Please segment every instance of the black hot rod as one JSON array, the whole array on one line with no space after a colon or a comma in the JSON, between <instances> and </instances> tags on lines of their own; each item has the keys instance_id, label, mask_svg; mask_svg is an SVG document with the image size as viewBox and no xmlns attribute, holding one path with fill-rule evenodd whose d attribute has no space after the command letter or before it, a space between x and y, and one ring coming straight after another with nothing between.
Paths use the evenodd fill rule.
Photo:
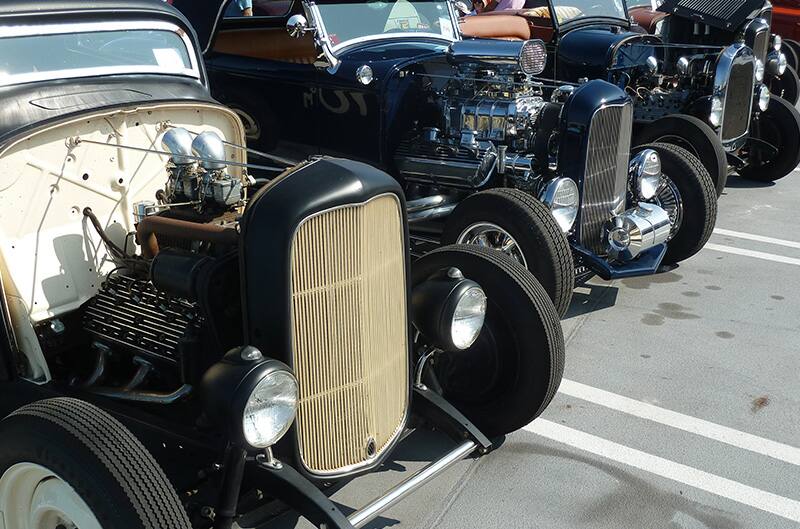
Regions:
<instances>
[{"instance_id":1,"label":"black hot rod","mask_svg":"<svg viewBox=\"0 0 800 529\"><path fill-rule=\"evenodd\" d=\"M534 78L546 67L546 50L543 41L462 40L453 3L448 0L428 0L359 2L347 0L260 1L252 16L243 16L229 0L174 0L200 32L213 95L242 114L251 147L285 156L347 155L383 168L400 181L407 196L412 238L419 253L440 243L465 243L499 249L526 266L547 290L561 315L567 311L575 283L596 273L606 279L656 273L661 264L674 264L697 253L710 235L716 216L716 199L709 176L696 159L682 149L657 142L631 154L632 101L622 90L602 80L556 90L552 97L543 97L544 86Z\"/></svg>"},{"instance_id":2,"label":"black hot rod","mask_svg":"<svg viewBox=\"0 0 800 529\"><path fill-rule=\"evenodd\" d=\"M251 177L243 125L236 114L212 99L194 34L186 19L165 3L145 0L19 1L0 4L0 98L4 109L0 132L0 453L0 526L9 529L165 529L263 527L289 506L318 527L346 529L360 527L461 458L490 451L493 438L523 426L541 413L555 394L563 369L563 338L557 316L544 290L522 266L502 254L477 247L445 247L410 264L405 198L395 179L360 162L324 157L289 167L268 182ZM382 467L410 430L431 425L455 437L455 447L419 472L347 517L325 494L333 484Z\"/></svg>"}]
</instances>

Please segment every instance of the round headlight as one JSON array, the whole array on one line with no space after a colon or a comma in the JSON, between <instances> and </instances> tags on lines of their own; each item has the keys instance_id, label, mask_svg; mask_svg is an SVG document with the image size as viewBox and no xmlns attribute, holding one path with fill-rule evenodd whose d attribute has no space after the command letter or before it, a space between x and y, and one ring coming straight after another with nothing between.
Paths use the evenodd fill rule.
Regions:
<instances>
[{"instance_id":1,"label":"round headlight","mask_svg":"<svg viewBox=\"0 0 800 529\"><path fill-rule=\"evenodd\" d=\"M459 349L467 349L475 342L483 326L486 312L487 303L487 299L483 290L477 286L472 286L463 293L458 301L453 315L451 327L451 335L453 344Z\"/></svg>"},{"instance_id":2,"label":"round headlight","mask_svg":"<svg viewBox=\"0 0 800 529\"><path fill-rule=\"evenodd\" d=\"M762 82L764 78L765 70L765 65L760 59L756 59L755 64L755 78L757 82Z\"/></svg>"},{"instance_id":3,"label":"round headlight","mask_svg":"<svg viewBox=\"0 0 800 529\"><path fill-rule=\"evenodd\" d=\"M770 98L771 94L769 89L766 85L762 85L759 90L758 97L758 104L759 108L762 112L767 110L769 106L770 102Z\"/></svg>"},{"instance_id":4,"label":"round headlight","mask_svg":"<svg viewBox=\"0 0 800 529\"><path fill-rule=\"evenodd\" d=\"M779 35L774 35L773 38L773 48L774 50L779 52L781 50L782 46L782 37Z\"/></svg>"},{"instance_id":5,"label":"round headlight","mask_svg":"<svg viewBox=\"0 0 800 529\"><path fill-rule=\"evenodd\" d=\"M244 438L249 445L255 448L266 448L275 444L288 430L294 420L298 403L298 387L297 380L291 372L284 370L276 370L269 373L258 383L248 399L243 414L242 422Z\"/></svg>"},{"instance_id":6,"label":"round headlight","mask_svg":"<svg viewBox=\"0 0 800 529\"><path fill-rule=\"evenodd\" d=\"M691 64L688 58L682 55L676 62L676 68L679 74L684 76L689 74Z\"/></svg>"},{"instance_id":7,"label":"round headlight","mask_svg":"<svg viewBox=\"0 0 800 529\"><path fill-rule=\"evenodd\" d=\"M644 200L650 200L656 195L662 182L662 170L660 158L657 152L651 149L645 149L634 157L631 161L630 165L630 169L634 178L635 189L640 198Z\"/></svg>"},{"instance_id":8,"label":"round headlight","mask_svg":"<svg viewBox=\"0 0 800 529\"><path fill-rule=\"evenodd\" d=\"M718 127L722 124L723 108L723 103L720 97L714 96L711 101L711 108L709 116L709 120L710 124L714 127Z\"/></svg>"},{"instance_id":9,"label":"round headlight","mask_svg":"<svg viewBox=\"0 0 800 529\"><path fill-rule=\"evenodd\" d=\"M578 214L580 199L579 193L577 185L572 179L566 178L559 178L549 181L539 198L550 208L552 214L564 233L570 232Z\"/></svg>"}]
</instances>

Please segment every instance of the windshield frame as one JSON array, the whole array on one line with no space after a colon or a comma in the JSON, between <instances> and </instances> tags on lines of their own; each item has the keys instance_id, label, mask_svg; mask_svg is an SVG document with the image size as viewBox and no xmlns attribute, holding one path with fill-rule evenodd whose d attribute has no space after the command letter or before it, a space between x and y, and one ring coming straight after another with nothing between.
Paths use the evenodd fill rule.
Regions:
<instances>
[{"instance_id":1,"label":"windshield frame","mask_svg":"<svg viewBox=\"0 0 800 529\"><path fill-rule=\"evenodd\" d=\"M627 0L621 0L624 11L624 19L616 16L600 15L585 16L571 19L564 22L559 22L558 17L553 15L556 13L556 0L548 0L549 7L551 11L551 19L556 30L563 29L568 29L572 27L584 25L601 23L605 22L614 24L615 23L619 24L620 22L626 27L630 27L630 16L627 3ZM611 2L612 0L598 0L603 2L607 1Z\"/></svg>"},{"instance_id":2,"label":"windshield frame","mask_svg":"<svg viewBox=\"0 0 800 529\"><path fill-rule=\"evenodd\" d=\"M84 33L96 33L116 31L131 31L141 30L168 31L177 35L185 45L191 66L180 70L159 66L137 65L103 66L12 74L0 78L0 87L56 80L113 75L150 74L176 76L193 78L202 84L202 79L197 49L187 32L174 23L152 20L140 20L136 21L110 22L60 23L38 25L0 26L0 39L18 37L30 37L54 35L68 35Z\"/></svg>"},{"instance_id":3,"label":"windshield frame","mask_svg":"<svg viewBox=\"0 0 800 529\"><path fill-rule=\"evenodd\" d=\"M413 39L425 38L443 41L449 44L461 39L460 29L458 24L458 20L452 0L442 0L447 6L449 17L452 25L454 37L450 38L438 33L416 32L411 31L407 32L378 33L346 40L334 45L330 41L329 34L325 26L324 19L318 5L339 3L334 0L324 1L319 3L309 0L303 0L303 6L309 17L313 21L318 33L320 40L328 46L331 54L338 57L338 52L356 45L368 42L384 40ZM353 2L340 2L344 4Z\"/></svg>"}]
</instances>

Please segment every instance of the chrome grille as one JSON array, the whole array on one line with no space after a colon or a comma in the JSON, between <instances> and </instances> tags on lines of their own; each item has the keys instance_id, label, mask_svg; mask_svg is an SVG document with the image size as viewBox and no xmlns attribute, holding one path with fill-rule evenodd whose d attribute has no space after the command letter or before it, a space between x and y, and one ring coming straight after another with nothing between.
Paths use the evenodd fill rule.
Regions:
<instances>
[{"instance_id":1,"label":"chrome grille","mask_svg":"<svg viewBox=\"0 0 800 529\"><path fill-rule=\"evenodd\" d=\"M365 203L336 208L306 219L297 230L292 246L292 361L300 388L300 401L296 422L300 457L307 470L314 474L328 476L346 473L369 464L384 451L404 428L410 387L409 368L404 230L400 203L395 195L382 195Z\"/></svg>"},{"instance_id":2,"label":"chrome grille","mask_svg":"<svg viewBox=\"0 0 800 529\"><path fill-rule=\"evenodd\" d=\"M599 254L604 254L607 250L604 238L604 225L610 218L624 211L627 188L626 183L631 140L633 109L631 102L622 105L608 106L597 111L592 120L588 137L587 158L583 184L580 217L580 241L583 246Z\"/></svg>"},{"instance_id":3,"label":"chrome grille","mask_svg":"<svg viewBox=\"0 0 800 529\"><path fill-rule=\"evenodd\" d=\"M731 67L724 100L723 121L721 133L721 138L723 142L733 141L745 135L749 131L750 117L754 93L754 61L752 57L745 55L741 55L735 58Z\"/></svg>"}]
</instances>

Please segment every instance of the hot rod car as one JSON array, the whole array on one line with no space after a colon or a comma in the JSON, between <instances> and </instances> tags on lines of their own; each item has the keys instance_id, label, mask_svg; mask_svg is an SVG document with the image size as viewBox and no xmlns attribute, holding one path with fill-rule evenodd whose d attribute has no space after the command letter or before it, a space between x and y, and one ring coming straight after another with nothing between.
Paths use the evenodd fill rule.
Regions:
<instances>
[{"instance_id":1,"label":"hot rod car","mask_svg":"<svg viewBox=\"0 0 800 529\"><path fill-rule=\"evenodd\" d=\"M320 154L352 156L386 170L401 182L407 195L413 242L420 253L440 243L467 243L499 249L526 266L546 289L561 315L567 311L575 282L597 274L607 279L654 273L662 263L678 263L700 250L711 233L716 216L716 199L709 176L695 158L679 148L659 143L629 153L633 105L622 89L599 80L574 89L566 87L551 99L543 98L543 85L531 79L545 69L546 51L542 41L461 40L453 4L448 0L420 0L366 3L337 0L283 2L283 16L232 16L228 0L175 0L174 4L188 15L206 46L205 57L214 96L238 111L249 125L248 144L258 150L299 157Z\"/></svg>"},{"instance_id":2,"label":"hot rod car","mask_svg":"<svg viewBox=\"0 0 800 529\"><path fill-rule=\"evenodd\" d=\"M546 77L577 83L585 79L604 79L625 89L634 98L635 145L664 142L680 146L694 153L703 163L715 182L718 194L723 192L730 164L744 177L762 180L775 180L789 174L800 162L800 114L782 98L772 96L764 82L765 64L768 52L769 26L758 19L747 26L745 38L763 57L759 59L745 42L711 43L691 40L696 22L678 17L670 17L670 33L663 36L643 34L640 27L631 25L625 3L614 0L531 0L538 7L512 12L496 12L467 17L461 23L462 33L474 37L517 38L544 38L547 42L552 64L545 73ZM716 9L738 14L737 7L751 1L739 0L735 2L691 2L691 8L681 5L679 12ZM780 69L779 61L771 61L770 68ZM714 25L730 23L717 17ZM662 8L676 4L670 0Z\"/></svg>"},{"instance_id":3,"label":"hot rod car","mask_svg":"<svg viewBox=\"0 0 800 529\"><path fill-rule=\"evenodd\" d=\"M525 425L545 409L557 389L563 369L563 338L556 312L543 289L521 265L497 252L475 247L446 246L410 264L405 198L395 179L377 169L355 161L320 157L286 168L268 182L252 177L241 119L211 98L196 38L186 19L166 3L144 0L16 1L0 4L0 94L4 114L0 129L0 442L0 527L7 529L164 529L262 527L289 506L319 528L357 528L458 460L492 449L492 439ZM381 467L410 431L431 425L457 439L451 451L347 518L325 495L332 485Z\"/></svg>"}]
</instances>

